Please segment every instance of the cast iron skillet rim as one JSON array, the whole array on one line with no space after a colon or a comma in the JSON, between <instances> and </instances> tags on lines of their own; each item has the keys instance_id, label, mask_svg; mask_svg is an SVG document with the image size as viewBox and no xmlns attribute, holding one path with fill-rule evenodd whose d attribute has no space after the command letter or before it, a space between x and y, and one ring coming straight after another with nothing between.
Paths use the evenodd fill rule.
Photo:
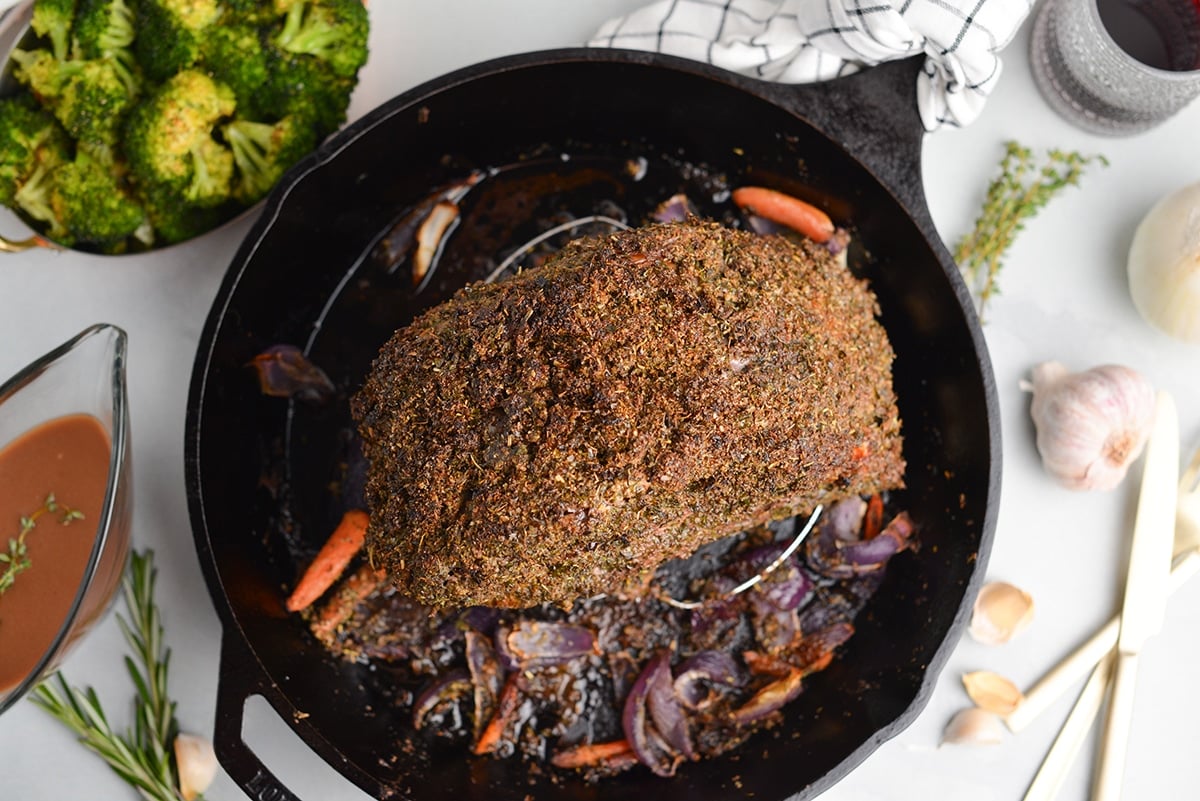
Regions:
<instances>
[{"instance_id":1,"label":"cast iron skillet rim","mask_svg":"<svg viewBox=\"0 0 1200 801\"><path fill-rule=\"evenodd\" d=\"M544 65L578 62L622 64L672 70L733 87L799 118L840 149L897 202L929 245L951 285L971 338L983 381L990 464L977 559L948 632L925 667L913 702L814 783L798 790L794 797L819 793L833 785L889 739L912 723L929 701L939 675L954 648L965 625L971 602L983 580L998 510L1001 469L999 414L993 373L982 331L968 292L942 241L937 237L919 185L915 197L907 201L898 196L893 185L820 124L780 97L778 86L685 59L637 51L579 48L566 48L509 56L469 66L426 82L383 103L333 137L288 172L266 202L266 206L234 256L201 334L188 399L185 429L185 464L188 502L195 543L208 589L224 628L222 670L229 668L224 655L228 648L241 658L240 670L254 671L253 694L261 694L308 745L362 790L378 795L379 783L347 759L309 722L295 718L296 710L280 686L272 680L236 618L213 557L199 480L200 418L216 336L243 275L293 189L385 119L413 110L422 99L485 76ZM826 87L837 82L860 80L867 72L819 85ZM915 167L919 178L920 148ZM794 87L799 94L809 87Z\"/></svg>"}]
</instances>

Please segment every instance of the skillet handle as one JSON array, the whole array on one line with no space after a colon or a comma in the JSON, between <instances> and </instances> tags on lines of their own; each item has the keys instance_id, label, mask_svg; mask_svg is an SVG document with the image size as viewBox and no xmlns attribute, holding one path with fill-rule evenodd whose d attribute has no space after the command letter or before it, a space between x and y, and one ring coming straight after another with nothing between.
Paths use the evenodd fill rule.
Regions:
<instances>
[{"instance_id":1,"label":"skillet handle","mask_svg":"<svg viewBox=\"0 0 1200 801\"><path fill-rule=\"evenodd\" d=\"M839 144L873 174L906 208L931 242L941 243L925 200L921 165L922 147L925 131L917 105L917 77L923 68L925 56L919 55L866 68L855 74L825 82L797 85L773 85L772 94L776 102L798 114Z\"/></svg>"},{"instance_id":2,"label":"skillet handle","mask_svg":"<svg viewBox=\"0 0 1200 801\"><path fill-rule=\"evenodd\" d=\"M261 680L254 669L255 661L237 634L226 631L222 639L220 676L218 685L214 748L220 764L248 797L257 801L300 801L300 799L275 777L243 739L242 734L245 702L251 697L262 692Z\"/></svg>"}]
</instances>

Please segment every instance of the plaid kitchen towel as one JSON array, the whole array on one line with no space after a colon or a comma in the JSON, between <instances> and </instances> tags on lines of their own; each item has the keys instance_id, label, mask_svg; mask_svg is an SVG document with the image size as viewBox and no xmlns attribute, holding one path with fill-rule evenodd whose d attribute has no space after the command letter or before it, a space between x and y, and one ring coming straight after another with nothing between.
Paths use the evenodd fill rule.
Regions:
<instances>
[{"instance_id":1,"label":"plaid kitchen towel","mask_svg":"<svg viewBox=\"0 0 1200 801\"><path fill-rule=\"evenodd\" d=\"M918 80L918 104L925 128L931 131L943 125L963 126L976 119L1001 73L1000 55L1032 8L1034 0L659 0L629 14L606 22L589 42L589 46L647 50L681 56L771 81L800 83L824 80L853 72L865 66L922 53L927 57Z\"/></svg>"}]
</instances>

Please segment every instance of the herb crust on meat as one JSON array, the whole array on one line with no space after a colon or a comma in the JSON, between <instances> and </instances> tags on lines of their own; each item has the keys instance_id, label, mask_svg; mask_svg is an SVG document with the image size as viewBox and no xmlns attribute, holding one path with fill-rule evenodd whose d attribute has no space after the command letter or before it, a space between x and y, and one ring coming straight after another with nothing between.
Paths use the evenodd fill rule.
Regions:
<instances>
[{"instance_id":1,"label":"herb crust on meat","mask_svg":"<svg viewBox=\"0 0 1200 801\"><path fill-rule=\"evenodd\" d=\"M662 561L687 555L706 542L845 497L901 486L904 469L899 418L891 381L892 354L871 290L821 247L690 220L577 240L548 262L495 285L472 284L401 329L384 345L352 406L370 465L366 487L371 519L367 539L371 559L408 595L433 607L480 605L521 607L550 602L569 607L574 600L603 593L641 593Z\"/></svg>"}]
</instances>

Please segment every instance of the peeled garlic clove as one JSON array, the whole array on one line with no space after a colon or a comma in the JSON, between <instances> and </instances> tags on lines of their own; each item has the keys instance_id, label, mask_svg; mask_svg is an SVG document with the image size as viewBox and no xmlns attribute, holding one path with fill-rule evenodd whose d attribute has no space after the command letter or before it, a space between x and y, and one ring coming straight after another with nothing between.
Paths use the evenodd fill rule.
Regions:
<instances>
[{"instance_id":1,"label":"peeled garlic clove","mask_svg":"<svg viewBox=\"0 0 1200 801\"><path fill-rule=\"evenodd\" d=\"M211 784L215 777L218 764L212 744L208 739L194 735L181 733L174 739L174 750L179 779L180 794L185 801L191 801L201 795Z\"/></svg>"},{"instance_id":2,"label":"peeled garlic clove","mask_svg":"<svg viewBox=\"0 0 1200 801\"><path fill-rule=\"evenodd\" d=\"M1013 682L1006 678L990 671L975 671L963 675L962 679L966 692L977 707L1000 716L1005 716L1013 712L1023 699L1023 694Z\"/></svg>"},{"instance_id":3,"label":"peeled garlic clove","mask_svg":"<svg viewBox=\"0 0 1200 801\"><path fill-rule=\"evenodd\" d=\"M1000 719L997 715L977 707L970 707L962 710L955 714L948 723L943 733L941 744L962 745L996 745L1002 743L1004 736L1004 728Z\"/></svg>"},{"instance_id":4,"label":"peeled garlic clove","mask_svg":"<svg viewBox=\"0 0 1200 801\"><path fill-rule=\"evenodd\" d=\"M968 631L975 640L984 644L993 645L1006 643L1026 628L1032 620L1034 611L1033 599L1028 593L1009 583L998 581L985 584L976 599Z\"/></svg>"},{"instance_id":5,"label":"peeled garlic clove","mask_svg":"<svg viewBox=\"0 0 1200 801\"><path fill-rule=\"evenodd\" d=\"M1060 363L1051 361L1036 366L1032 372L1032 382L1022 387L1033 392L1031 413L1037 432L1037 448L1047 471L1066 487L1081 490L1109 490L1118 485L1142 450L1153 422L1155 406L1155 389L1146 378L1132 369L1117 365L1104 365L1073 374Z\"/></svg>"},{"instance_id":6,"label":"peeled garlic clove","mask_svg":"<svg viewBox=\"0 0 1200 801\"><path fill-rule=\"evenodd\" d=\"M1130 248L1127 267L1130 290L1135 307L1145 319L1166 333L1185 342L1200 343L1200 182L1171 193L1154 206L1138 226Z\"/></svg>"}]
</instances>

